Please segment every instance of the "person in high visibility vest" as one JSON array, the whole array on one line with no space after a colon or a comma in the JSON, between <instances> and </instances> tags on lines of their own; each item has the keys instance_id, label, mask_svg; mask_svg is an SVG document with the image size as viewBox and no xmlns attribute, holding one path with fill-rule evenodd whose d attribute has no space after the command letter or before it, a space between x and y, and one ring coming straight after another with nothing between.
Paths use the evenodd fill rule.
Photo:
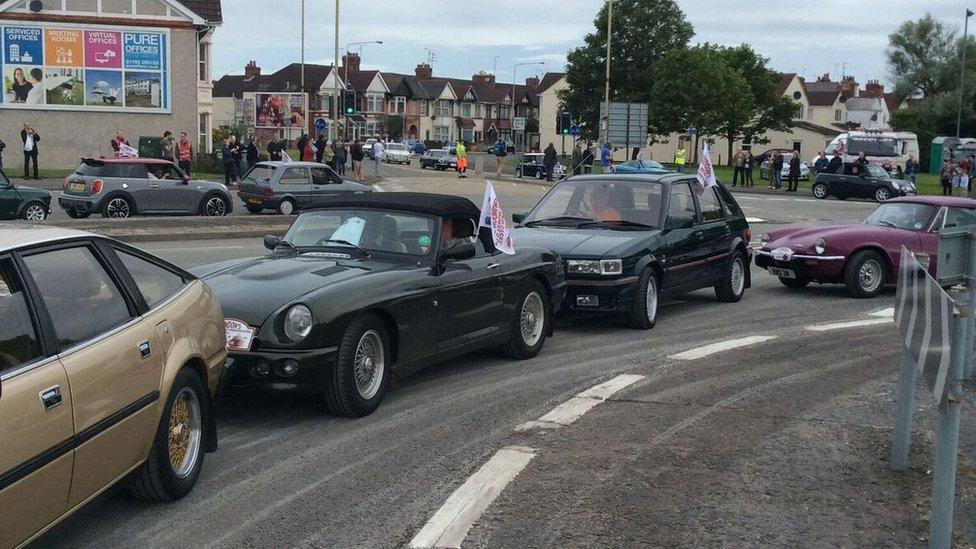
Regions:
<instances>
[{"instance_id":1,"label":"person in high visibility vest","mask_svg":"<svg viewBox=\"0 0 976 549\"><path fill-rule=\"evenodd\" d=\"M463 140L459 139L456 146L457 166L458 178L467 178L466 173L468 165L468 159L467 150Z\"/></svg>"},{"instance_id":2,"label":"person in high visibility vest","mask_svg":"<svg viewBox=\"0 0 976 549\"><path fill-rule=\"evenodd\" d=\"M679 146L679 148L675 156L675 162L678 173L684 173L684 166L686 162L686 151L683 146Z\"/></svg>"}]
</instances>

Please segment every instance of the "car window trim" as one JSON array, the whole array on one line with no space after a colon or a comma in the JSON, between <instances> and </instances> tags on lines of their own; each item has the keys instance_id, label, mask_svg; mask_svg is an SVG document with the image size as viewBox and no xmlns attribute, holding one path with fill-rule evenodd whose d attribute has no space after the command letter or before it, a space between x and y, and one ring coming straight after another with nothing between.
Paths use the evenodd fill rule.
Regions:
<instances>
[{"instance_id":1,"label":"car window trim","mask_svg":"<svg viewBox=\"0 0 976 549\"><path fill-rule=\"evenodd\" d=\"M139 309L139 315L144 316L149 312L158 309L188 289L196 277L174 266L164 264L158 259L136 249L125 245L119 242L105 241L99 241L98 245L104 247L103 252L118 269L120 277L124 279ZM117 250L142 260L181 278L184 284L181 289L154 306L150 306L134 278L126 267L122 259L118 255Z\"/></svg>"},{"instance_id":2,"label":"car window trim","mask_svg":"<svg viewBox=\"0 0 976 549\"><path fill-rule=\"evenodd\" d=\"M56 340L50 336L53 332L48 330L45 324L45 320L35 306L36 302L30 283L24 276L24 265L19 261L16 252L0 254L0 263L5 259L11 260L13 267L13 276L16 276L23 287L23 293L31 324L40 347L41 355L26 363L10 368L6 372L0 371L0 382L46 364L57 357Z\"/></svg>"},{"instance_id":3,"label":"car window trim","mask_svg":"<svg viewBox=\"0 0 976 549\"><path fill-rule=\"evenodd\" d=\"M290 166L285 168L278 180L279 184L286 187L298 187L303 185L310 186L311 184L311 177L310 170L305 166ZM305 183L285 183L285 176L292 170L304 171L305 177Z\"/></svg>"},{"instance_id":4,"label":"car window trim","mask_svg":"<svg viewBox=\"0 0 976 549\"><path fill-rule=\"evenodd\" d=\"M695 221L694 225L700 225L700 210L696 193L691 189L691 180L686 179L671 183L671 184L668 190L668 203L666 213L666 220L670 217L671 213L670 210L672 194L674 188L684 184L692 198L695 210Z\"/></svg>"}]
</instances>

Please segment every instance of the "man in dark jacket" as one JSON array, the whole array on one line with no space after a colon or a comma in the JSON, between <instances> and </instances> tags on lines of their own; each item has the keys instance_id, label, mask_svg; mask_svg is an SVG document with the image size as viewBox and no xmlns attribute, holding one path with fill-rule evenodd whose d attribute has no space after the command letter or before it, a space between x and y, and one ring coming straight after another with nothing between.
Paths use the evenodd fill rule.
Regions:
<instances>
[{"instance_id":1,"label":"man in dark jacket","mask_svg":"<svg viewBox=\"0 0 976 549\"><path fill-rule=\"evenodd\" d=\"M823 151L818 152L818 157L814 164L814 171L818 174L823 173L827 170L829 165L829 161Z\"/></svg>"},{"instance_id":2,"label":"man in dark jacket","mask_svg":"<svg viewBox=\"0 0 976 549\"><path fill-rule=\"evenodd\" d=\"M29 179L29 164L33 164L34 179L40 179L38 173L38 144L41 139L38 133L34 131L30 124L24 123L21 133L21 137L23 145L24 157L24 179Z\"/></svg>"},{"instance_id":3,"label":"man in dark jacket","mask_svg":"<svg viewBox=\"0 0 976 549\"><path fill-rule=\"evenodd\" d=\"M322 159L327 146L327 142L321 133L317 138L315 142L316 151L315 154L315 161L318 163L322 163Z\"/></svg>"},{"instance_id":4,"label":"man in dark jacket","mask_svg":"<svg viewBox=\"0 0 976 549\"><path fill-rule=\"evenodd\" d=\"M554 170L557 160L557 154L553 143L550 143L544 152L544 164L546 171L547 180L552 182L553 178Z\"/></svg>"},{"instance_id":5,"label":"man in dark jacket","mask_svg":"<svg viewBox=\"0 0 976 549\"><path fill-rule=\"evenodd\" d=\"M591 174L593 169L594 160L595 160L592 142L587 142L586 146L582 152L582 174Z\"/></svg>"},{"instance_id":6,"label":"man in dark jacket","mask_svg":"<svg viewBox=\"0 0 976 549\"><path fill-rule=\"evenodd\" d=\"M281 161L282 157L281 153L282 151L280 144L277 140L273 139L269 141L267 148L267 152L269 153L269 159L272 161Z\"/></svg>"},{"instance_id":7,"label":"man in dark jacket","mask_svg":"<svg viewBox=\"0 0 976 549\"><path fill-rule=\"evenodd\" d=\"M843 159L839 153L835 152L833 156L828 163L827 172L834 174L839 174L843 172L844 166Z\"/></svg>"},{"instance_id":8,"label":"man in dark jacket","mask_svg":"<svg viewBox=\"0 0 976 549\"><path fill-rule=\"evenodd\" d=\"M801 167L801 162L798 151L794 151L790 159L789 164L788 185L789 183L788 192L797 192L798 181L801 174L800 165Z\"/></svg>"},{"instance_id":9,"label":"man in dark jacket","mask_svg":"<svg viewBox=\"0 0 976 549\"><path fill-rule=\"evenodd\" d=\"M783 163L783 156L778 152L773 152L770 163L771 171L772 188L779 190L781 187L781 183Z\"/></svg>"}]
</instances>

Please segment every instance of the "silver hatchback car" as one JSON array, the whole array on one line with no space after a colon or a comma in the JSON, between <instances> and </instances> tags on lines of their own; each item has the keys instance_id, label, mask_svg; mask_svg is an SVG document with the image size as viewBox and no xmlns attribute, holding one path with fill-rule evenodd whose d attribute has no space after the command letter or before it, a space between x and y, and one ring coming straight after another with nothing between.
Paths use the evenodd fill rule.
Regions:
<instances>
[{"instance_id":1,"label":"silver hatchback car","mask_svg":"<svg viewBox=\"0 0 976 549\"><path fill-rule=\"evenodd\" d=\"M103 159L85 158L72 175L65 178L63 191L58 198L59 205L71 218L86 218L93 213L98 213L107 218L126 218L139 214L201 215L218 217L230 214L233 209L232 197L224 184L208 181L192 180L171 161L151 158L135 158Z\"/></svg>"}]
</instances>

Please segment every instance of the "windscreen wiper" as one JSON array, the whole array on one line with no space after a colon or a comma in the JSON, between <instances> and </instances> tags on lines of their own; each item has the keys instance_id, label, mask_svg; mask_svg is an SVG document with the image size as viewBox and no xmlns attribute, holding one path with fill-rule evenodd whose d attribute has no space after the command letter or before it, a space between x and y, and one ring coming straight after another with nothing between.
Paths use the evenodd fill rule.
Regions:
<instances>
[{"instance_id":1,"label":"windscreen wiper","mask_svg":"<svg viewBox=\"0 0 976 549\"><path fill-rule=\"evenodd\" d=\"M584 223L595 222L593 219L584 217L570 216L560 216L556 217L531 221L523 224L526 226L530 226L538 224L560 224L570 222Z\"/></svg>"},{"instance_id":2,"label":"windscreen wiper","mask_svg":"<svg viewBox=\"0 0 976 549\"><path fill-rule=\"evenodd\" d=\"M606 220L602 221L593 221L581 224L581 226L602 225L610 225L624 227L655 229L653 225L627 220Z\"/></svg>"},{"instance_id":3,"label":"windscreen wiper","mask_svg":"<svg viewBox=\"0 0 976 549\"><path fill-rule=\"evenodd\" d=\"M318 241L321 243L334 243L348 246L354 248L368 258L371 255L366 250L357 245L350 242L346 240L338 239L325 239Z\"/></svg>"}]
</instances>

